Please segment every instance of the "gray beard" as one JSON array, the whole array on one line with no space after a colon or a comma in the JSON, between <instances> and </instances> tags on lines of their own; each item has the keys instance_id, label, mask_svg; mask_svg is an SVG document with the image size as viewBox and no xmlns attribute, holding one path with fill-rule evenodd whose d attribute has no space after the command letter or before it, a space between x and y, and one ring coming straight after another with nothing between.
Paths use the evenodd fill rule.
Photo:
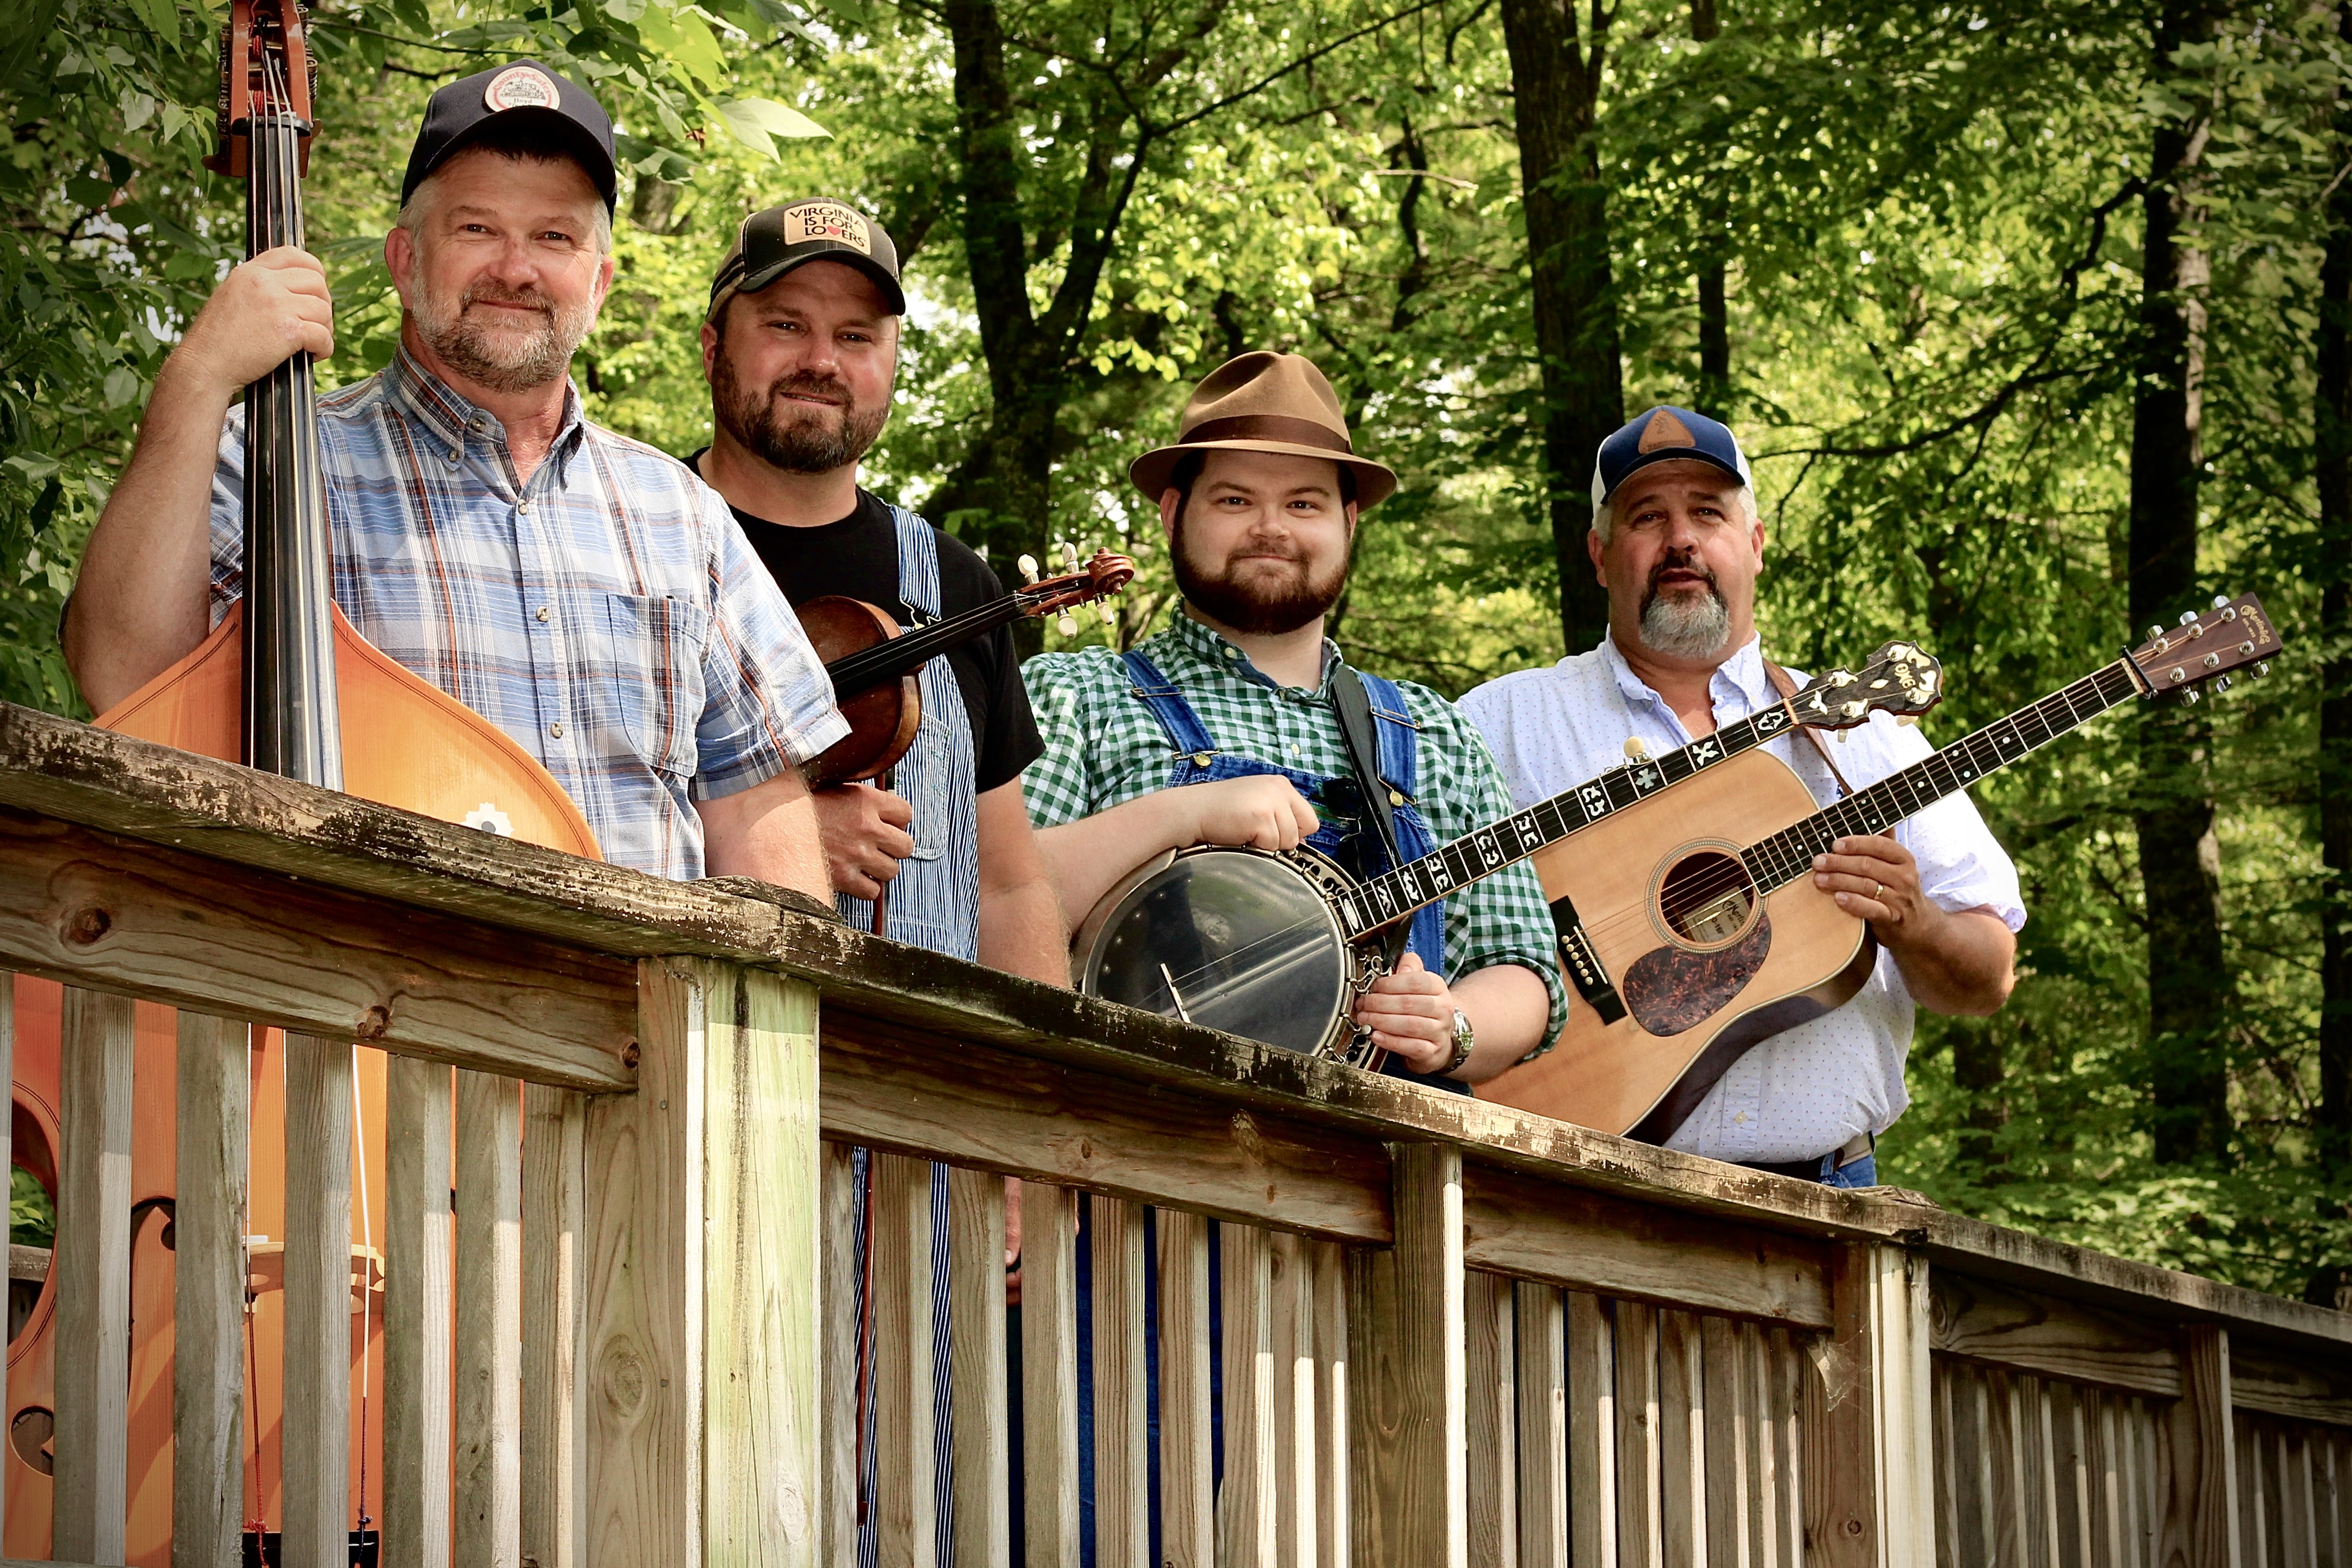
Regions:
<instances>
[{"instance_id":1,"label":"gray beard","mask_svg":"<svg viewBox=\"0 0 2352 1568\"><path fill-rule=\"evenodd\" d=\"M1695 659L1708 657L1721 651L1729 638L1730 625L1727 605L1711 585L1696 600L1680 596L1656 595L1643 608L1640 624L1643 643L1651 652L1672 658Z\"/></svg>"},{"instance_id":2,"label":"gray beard","mask_svg":"<svg viewBox=\"0 0 2352 1568\"><path fill-rule=\"evenodd\" d=\"M429 286L420 286L412 315L420 340L457 372L477 384L501 392L519 392L541 387L565 376L572 355L594 324L597 309L593 300L567 309L549 303L538 327L520 343L494 342L482 322L468 318L468 308L479 298L472 291L462 292L453 300L437 296Z\"/></svg>"}]
</instances>

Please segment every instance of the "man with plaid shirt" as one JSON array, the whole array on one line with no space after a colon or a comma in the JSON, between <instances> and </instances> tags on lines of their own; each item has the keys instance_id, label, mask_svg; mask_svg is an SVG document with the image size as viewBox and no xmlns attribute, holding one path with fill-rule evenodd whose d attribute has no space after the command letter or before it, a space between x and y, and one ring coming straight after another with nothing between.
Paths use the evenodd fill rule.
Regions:
<instances>
[{"instance_id":1,"label":"man with plaid shirt","mask_svg":"<svg viewBox=\"0 0 2352 1568\"><path fill-rule=\"evenodd\" d=\"M1138 488L1159 504L1184 606L1174 624L1123 656L1103 648L1041 656L1024 667L1047 748L1024 777L1029 809L1068 917L1078 922L1136 866L1164 851L1205 842L1289 850L1304 841L1364 871L1383 856L1360 821L1324 821L1310 800L1361 811L1330 695L1340 656L1323 633L1326 613L1344 588L1357 514L1394 490L1391 470L1353 455L1339 401L1318 369L1301 356L1253 352L1230 361L1205 379L1184 409L1177 444L1144 455L1129 469ZM1388 1052L1388 1071L1457 1092L1548 1047L1565 1018L1551 920L1532 868L1523 862L1459 892L1415 925L1407 955L1360 999L1355 1018ZM1409 857L1510 813L1509 797L1476 730L1434 692L1365 675L1393 801L1401 851Z\"/></svg>"},{"instance_id":2,"label":"man with plaid shirt","mask_svg":"<svg viewBox=\"0 0 2352 1568\"><path fill-rule=\"evenodd\" d=\"M567 366L609 287L614 174L610 121L587 91L529 61L452 82L432 96L384 253L404 307L400 347L387 370L319 399L318 434L330 519L333 598L362 638L499 727L548 769L581 809L607 860L674 879L740 873L829 898L814 810L795 767L846 733L826 677L797 621L717 496L674 458L586 423ZM232 270L159 374L134 455L91 538L62 632L68 658L92 707L109 709L193 650L243 594L244 423L230 409L240 390L299 350L323 358L333 347L326 277L313 256L281 246Z\"/></svg>"}]
</instances>

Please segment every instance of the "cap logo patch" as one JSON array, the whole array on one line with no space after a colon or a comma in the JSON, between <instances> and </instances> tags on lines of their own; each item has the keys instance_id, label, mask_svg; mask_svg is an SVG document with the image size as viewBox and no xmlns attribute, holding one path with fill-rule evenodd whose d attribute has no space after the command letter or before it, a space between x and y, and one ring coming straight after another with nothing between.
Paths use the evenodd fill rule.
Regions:
<instances>
[{"instance_id":1,"label":"cap logo patch","mask_svg":"<svg viewBox=\"0 0 2352 1568\"><path fill-rule=\"evenodd\" d=\"M1689 447L1697 444L1694 434L1670 410L1659 409L1648 421L1637 444L1637 451L1644 454L1668 447Z\"/></svg>"},{"instance_id":2,"label":"cap logo patch","mask_svg":"<svg viewBox=\"0 0 2352 1568\"><path fill-rule=\"evenodd\" d=\"M830 241L842 244L869 256L874 253L868 222L855 210L840 203L818 201L797 204L785 209L781 215L783 241L787 246L815 241Z\"/></svg>"},{"instance_id":3,"label":"cap logo patch","mask_svg":"<svg viewBox=\"0 0 2352 1568\"><path fill-rule=\"evenodd\" d=\"M494 112L530 107L553 109L560 107L560 95L556 84L543 72L526 65L519 65L500 72L485 87L484 97L485 105Z\"/></svg>"}]
</instances>

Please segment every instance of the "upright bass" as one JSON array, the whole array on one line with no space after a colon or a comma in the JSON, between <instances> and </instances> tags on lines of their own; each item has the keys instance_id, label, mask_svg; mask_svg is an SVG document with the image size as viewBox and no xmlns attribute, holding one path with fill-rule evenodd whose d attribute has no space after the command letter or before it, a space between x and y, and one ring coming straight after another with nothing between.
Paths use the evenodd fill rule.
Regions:
<instances>
[{"instance_id":1,"label":"upright bass","mask_svg":"<svg viewBox=\"0 0 2352 1568\"><path fill-rule=\"evenodd\" d=\"M592 829L553 777L501 730L364 642L333 602L334 555L320 469L311 363L299 353L247 390L244 512L247 593L194 652L97 720L101 727L591 858L601 858ZM127 1563L170 1563L175 1023L169 1009L136 1007ZM247 183L247 255L304 243L300 183L309 166L316 78L298 0L233 0L222 40L216 172ZM242 1505L250 1532L247 1560L273 1560L279 1511L284 1180L284 1040L278 1030L254 1029L250 1044L247 1376ZM373 1562L381 1502L381 1270L374 1239L383 1234L384 1055L354 1046L352 1407L361 1413L351 1454L353 1563ZM56 1281L51 1273L9 1344L5 1444L0 1454L7 1502L0 1558L45 1559L50 1555ZM16 1053L11 1107L16 1163L56 1197L62 994L56 984L21 977L16 988Z\"/></svg>"}]
</instances>

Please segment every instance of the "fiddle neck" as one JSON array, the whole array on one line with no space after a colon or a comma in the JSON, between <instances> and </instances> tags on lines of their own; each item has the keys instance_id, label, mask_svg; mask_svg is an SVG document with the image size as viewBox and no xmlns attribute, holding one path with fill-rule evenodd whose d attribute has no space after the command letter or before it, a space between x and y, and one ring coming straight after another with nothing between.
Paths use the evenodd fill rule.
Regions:
<instances>
[{"instance_id":1,"label":"fiddle neck","mask_svg":"<svg viewBox=\"0 0 2352 1568\"><path fill-rule=\"evenodd\" d=\"M329 527L318 444L315 391L310 356L299 352L246 389L244 732L247 763L257 768L332 789L341 788L341 748L336 703ZM249 257L280 246L304 246L300 180L301 139L310 129L278 99L270 108L257 107L248 129L247 252Z\"/></svg>"}]
</instances>

